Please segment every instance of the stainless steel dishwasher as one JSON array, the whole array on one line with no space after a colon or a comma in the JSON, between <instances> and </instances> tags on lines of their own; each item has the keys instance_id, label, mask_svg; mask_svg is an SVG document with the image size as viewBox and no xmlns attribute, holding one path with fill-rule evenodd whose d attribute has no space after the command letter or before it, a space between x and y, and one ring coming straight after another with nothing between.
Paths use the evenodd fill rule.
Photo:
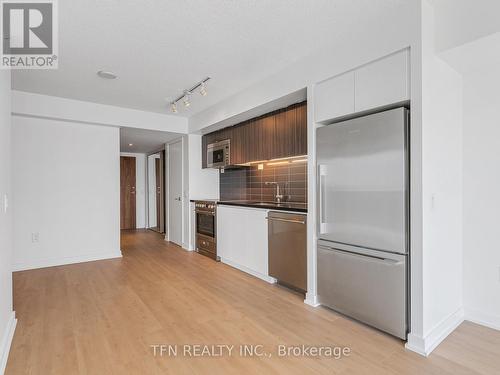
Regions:
<instances>
[{"instance_id":1,"label":"stainless steel dishwasher","mask_svg":"<svg viewBox=\"0 0 500 375\"><path fill-rule=\"evenodd\" d=\"M268 237L269 259L269 275L277 279L280 283L303 291L307 291L307 247L306 238L307 234L306 215L283 212L271 211L268 215Z\"/></svg>"}]
</instances>

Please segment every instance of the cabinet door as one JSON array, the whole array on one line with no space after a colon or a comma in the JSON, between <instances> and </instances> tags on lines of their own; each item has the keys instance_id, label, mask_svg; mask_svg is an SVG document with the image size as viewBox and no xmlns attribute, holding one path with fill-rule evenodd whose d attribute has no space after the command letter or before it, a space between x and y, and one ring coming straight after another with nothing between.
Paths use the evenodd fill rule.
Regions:
<instances>
[{"instance_id":1,"label":"cabinet door","mask_svg":"<svg viewBox=\"0 0 500 375\"><path fill-rule=\"evenodd\" d=\"M267 210L260 210L237 207L219 206L217 214L217 251L222 261L231 265L239 269L265 279L268 274L268 245Z\"/></svg>"},{"instance_id":2,"label":"cabinet door","mask_svg":"<svg viewBox=\"0 0 500 375\"><path fill-rule=\"evenodd\" d=\"M251 120L243 127L244 145L244 158L245 162L256 161L259 156L259 142L260 126L260 121L255 120Z\"/></svg>"},{"instance_id":3,"label":"cabinet door","mask_svg":"<svg viewBox=\"0 0 500 375\"><path fill-rule=\"evenodd\" d=\"M408 50L404 50L362 67L356 70L355 75L355 111L357 112L399 102L409 100L410 96L409 73L409 54Z\"/></svg>"},{"instance_id":4,"label":"cabinet door","mask_svg":"<svg viewBox=\"0 0 500 375\"><path fill-rule=\"evenodd\" d=\"M303 103L296 108L296 123L294 135L294 148L292 156L303 155L307 155L307 104Z\"/></svg>"},{"instance_id":5,"label":"cabinet door","mask_svg":"<svg viewBox=\"0 0 500 375\"><path fill-rule=\"evenodd\" d=\"M261 124L261 128L259 136L258 141L260 145L260 152L257 160L265 160L272 159L274 143L275 131L275 115L263 117Z\"/></svg>"},{"instance_id":6,"label":"cabinet door","mask_svg":"<svg viewBox=\"0 0 500 375\"><path fill-rule=\"evenodd\" d=\"M275 125L271 158L275 158L286 157L288 150L288 144L287 136L289 133L286 121L286 110L283 109L274 114L275 120Z\"/></svg>"},{"instance_id":7,"label":"cabinet door","mask_svg":"<svg viewBox=\"0 0 500 375\"><path fill-rule=\"evenodd\" d=\"M352 71L330 79L316 85L314 96L315 107L314 108L316 122L320 122L336 118L342 116L354 113L355 109L354 80L354 72Z\"/></svg>"},{"instance_id":8,"label":"cabinet door","mask_svg":"<svg viewBox=\"0 0 500 375\"><path fill-rule=\"evenodd\" d=\"M273 146L274 128L275 121L274 116L268 116L255 119L248 126L247 124L246 139L247 145L249 146L248 155L249 161L254 161L267 160L271 158Z\"/></svg>"},{"instance_id":9,"label":"cabinet door","mask_svg":"<svg viewBox=\"0 0 500 375\"><path fill-rule=\"evenodd\" d=\"M267 276L268 274L268 227L266 218L267 216L267 210L260 210L246 210L245 214L246 218L246 223L245 228L246 232L245 239L246 244L245 248L246 250L244 258L245 266L260 275Z\"/></svg>"},{"instance_id":10,"label":"cabinet door","mask_svg":"<svg viewBox=\"0 0 500 375\"><path fill-rule=\"evenodd\" d=\"M238 209L225 206L217 206L217 252L221 259L241 264L243 261L245 250L244 246L245 244L245 218L244 211Z\"/></svg>"},{"instance_id":11,"label":"cabinet door","mask_svg":"<svg viewBox=\"0 0 500 375\"><path fill-rule=\"evenodd\" d=\"M246 162L245 154L246 154L245 146L246 146L245 138L244 129L245 124L240 124L231 128L230 140L231 140L230 148L231 158L231 164L242 164Z\"/></svg>"}]
</instances>

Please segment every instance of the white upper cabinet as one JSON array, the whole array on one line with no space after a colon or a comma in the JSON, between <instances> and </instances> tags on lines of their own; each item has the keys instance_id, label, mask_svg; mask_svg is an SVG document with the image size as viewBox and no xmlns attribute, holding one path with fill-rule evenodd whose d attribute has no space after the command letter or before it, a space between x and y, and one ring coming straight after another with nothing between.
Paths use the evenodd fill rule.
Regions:
<instances>
[{"instance_id":1,"label":"white upper cabinet","mask_svg":"<svg viewBox=\"0 0 500 375\"><path fill-rule=\"evenodd\" d=\"M322 82L316 85L314 95L315 122L326 122L340 117L375 108L409 100L410 92L409 49L398 52L348 72Z\"/></svg>"},{"instance_id":2,"label":"white upper cabinet","mask_svg":"<svg viewBox=\"0 0 500 375\"><path fill-rule=\"evenodd\" d=\"M355 110L355 95L354 91L355 85L355 80L354 71L351 71L318 84L315 90L314 100L315 108L315 121L319 122L335 118L353 113Z\"/></svg>"},{"instance_id":3,"label":"white upper cabinet","mask_svg":"<svg viewBox=\"0 0 500 375\"><path fill-rule=\"evenodd\" d=\"M409 58L408 50L404 50L364 66L355 70L355 112L361 111L382 106L407 100L410 98L409 71Z\"/></svg>"}]
</instances>

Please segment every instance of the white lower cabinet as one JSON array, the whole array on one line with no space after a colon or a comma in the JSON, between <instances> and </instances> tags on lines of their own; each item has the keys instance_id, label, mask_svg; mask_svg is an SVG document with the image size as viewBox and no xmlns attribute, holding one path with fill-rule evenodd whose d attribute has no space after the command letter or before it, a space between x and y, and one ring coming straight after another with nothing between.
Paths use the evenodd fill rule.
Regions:
<instances>
[{"instance_id":1,"label":"white lower cabinet","mask_svg":"<svg viewBox=\"0 0 500 375\"><path fill-rule=\"evenodd\" d=\"M268 243L267 210L241 207L226 206L220 205L217 209L217 250L222 262L232 266L269 282L275 282L274 278L268 276Z\"/></svg>"}]
</instances>

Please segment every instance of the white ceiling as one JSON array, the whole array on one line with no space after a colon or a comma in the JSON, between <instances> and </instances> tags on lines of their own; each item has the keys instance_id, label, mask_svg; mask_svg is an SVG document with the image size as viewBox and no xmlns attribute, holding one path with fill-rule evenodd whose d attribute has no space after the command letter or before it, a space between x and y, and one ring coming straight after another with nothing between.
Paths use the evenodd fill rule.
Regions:
<instances>
[{"instance_id":1,"label":"white ceiling","mask_svg":"<svg viewBox=\"0 0 500 375\"><path fill-rule=\"evenodd\" d=\"M376 20L378 14L407 0L207 0L73 0L59 2L59 70L13 71L13 89L163 113L170 111L165 101L178 96L182 91L207 76L213 77L208 86L209 95L205 97L196 96L190 109L180 108L179 115L188 117L248 87L323 46L333 47L337 41L349 37L350 32L369 20ZM104 80L96 76L97 70L111 70L120 76L115 80Z\"/></svg>"},{"instance_id":2,"label":"white ceiling","mask_svg":"<svg viewBox=\"0 0 500 375\"><path fill-rule=\"evenodd\" d=\"M120 128L120 152L144 153L148 153L156 151L164 147L165 143L181 136L181 134L169 132L156 131L131 128ZM129 146L129 144L133 144L133 146Z\"/></svg>"}]
</instances>

